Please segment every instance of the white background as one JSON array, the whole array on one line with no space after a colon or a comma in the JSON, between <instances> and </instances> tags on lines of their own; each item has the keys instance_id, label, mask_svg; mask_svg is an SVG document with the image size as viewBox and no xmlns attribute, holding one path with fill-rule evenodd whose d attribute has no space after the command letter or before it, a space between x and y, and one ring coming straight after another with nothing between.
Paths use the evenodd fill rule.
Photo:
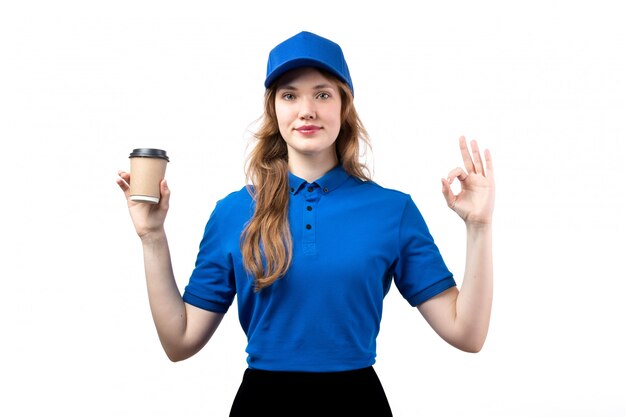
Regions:
<instances>
[{"instance_id":1,"label":"white background","mask_svg":"<svg viewBox=\"0 0 626 417\"><path fill-rule=\"evenodd\" d=\"M386 299L376 367L397 416L626 416L624 318L625 199L622 161L626 150L626 26L615 2L528 1L522 2L476 1L403 2L279 1L25 1L3 2L0 8L0 155L1 200L0 233L1 416L226 416L245 367L245 339L232 308L209 344L197 356L180 363L169 363L159 344L148 307L140 243L133 231L122 194L114 182L118 169L128 169L128 153L135 147L161 147L172 157L167 174L173 197L167 224L177 282L182 290L192 269L203 228L217 199L244 185L243 162L251 125L261 113L266 60L270 47L304 29L340 42L353 75L357 108L372 137L374 177L382 185L410 193L422 211L450 268L462 282L465 228L441 197L439 179L461 163L456 140L462 133L492 151L496 170L497 196L495 218L495 300L489 338L480 354L466 354L446 345L393 288Z\"/></svg>"}]
</instances>

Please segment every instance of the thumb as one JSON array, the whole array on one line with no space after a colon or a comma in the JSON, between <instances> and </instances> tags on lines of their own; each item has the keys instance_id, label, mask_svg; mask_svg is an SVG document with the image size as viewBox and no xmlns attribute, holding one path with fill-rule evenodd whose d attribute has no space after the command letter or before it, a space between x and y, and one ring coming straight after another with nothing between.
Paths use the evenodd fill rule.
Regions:
<instances>
[{"instance_id":1,"label":"thumb","mask_svg":"<svg viewBox=\"0 0 626 417\"><path fill-rule=\"evenodd\" d=\"M161 207L167 210L169 207L169 203L171 192L166 180L164 179L163 179L160 184L160 190L161 196L159 204L161 205Z\"/></svg>"},{"instance_id":2,"label":"thumb","mask_svg":"<svg viewBox=\"0 0 626 417\"><path fill-rule=\"evenodd\" d=\"M442 192L448 206L452 209L454 209L456 198L450 186L450 182L446 179L441 178L442 186Z\"/></svg>"}]
</instances>

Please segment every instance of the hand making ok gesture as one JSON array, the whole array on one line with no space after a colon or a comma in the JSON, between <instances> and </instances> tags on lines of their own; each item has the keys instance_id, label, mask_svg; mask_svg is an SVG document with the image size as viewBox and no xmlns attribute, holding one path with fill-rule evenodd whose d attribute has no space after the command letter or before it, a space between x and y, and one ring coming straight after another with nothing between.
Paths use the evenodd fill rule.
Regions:
<instances>
[{"instance_id":1,"label":"hand making ok gesture","mask_svg":"<svg viewBox=\"0 0 626 417\"><path fill-rule=\"evenodd\" d=\"M448 205L453 210L465 221L466 225L485 225L491 223L495 197L495 186L492 157L489 150L485 150L483 162L477 142L473 139L470 144L472 150L468 149L466 138L462 135L458 140L465 169L458 167L449 172L448 178L442 180L442 191ZM457 177L461 185L461 191L455 195L450 186Z\"/></svg>"}]
</instances>

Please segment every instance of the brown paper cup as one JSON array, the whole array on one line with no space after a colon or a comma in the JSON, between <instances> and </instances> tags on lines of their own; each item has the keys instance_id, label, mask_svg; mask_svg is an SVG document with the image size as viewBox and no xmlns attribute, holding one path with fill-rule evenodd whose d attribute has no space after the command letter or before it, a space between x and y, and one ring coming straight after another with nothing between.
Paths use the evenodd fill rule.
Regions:
<instances>
[{"instance_id":1,"label":"brown paper cup","mask_svg":"<svg viewBox=\"0 0 626 417\"><path fill-rule=\"evenodd\" d=\"M165 151L159 149L147 148L139 148L133 150L129 157L131 166L130 193L130 199L134 201L145 202L155 204L159 203L160 199L160 182L164 179L167 165L169 159Z\"/></svg>"}]
</instances>

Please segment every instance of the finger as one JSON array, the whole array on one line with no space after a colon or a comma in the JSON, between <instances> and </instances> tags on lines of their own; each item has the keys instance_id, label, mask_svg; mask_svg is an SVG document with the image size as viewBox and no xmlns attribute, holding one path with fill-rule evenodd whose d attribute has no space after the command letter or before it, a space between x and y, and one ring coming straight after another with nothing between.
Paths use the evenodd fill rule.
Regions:
<instances>
[{"instance_id":1,"label":"finger","mask_svg":"<svg viewBox=\"0 0 626 417\"><path fill-rule=\"evenodd\" d=\"M130 173L123 171L119 170L121 171L118 171L118 175L122 180L128 184L130 183Z\"/></svg>"},{"instance_id":2,"label":"finger","mask_svg":"<svg viewBox=\"0 0 626 417\"><path fill-rule=\"evenodd\" d=\"M485 176L489 177L493 176L493 163L491 154L489 150L485 148L484 154L485 152L485 163L486 167Z\"/></svg>"},{"instance_id":3,"label":"finger","mask_svg":"<svg viewBox=\"0 0 626 417\"><path fill-rule=\"evenodd\" d=\"M471 140L471 145L473 161L476 171L475 171L477 174L484 175L484 172L482 160L479 148L477 143L475 140Z\"/></svg>"},{"instance_id":4,"label":"finger","mask_svg":"<svg viewBox=\"0 0 626 417\"><path fill-rule=\"evenodd\" d=\"M120 189L126 193L130 192L129 191L130 176L129 174L119 170L118 174L118 178L116 178L116 182L120 188Z\"/></svg>"},{"instance_id":5,"label":"finger","mask_svg":"<svg viewBox=\"0 0 626 417\"><path fill-rule=\"evenodd\" d=\"M451 170L449 174L448 175L448 181L450 184L454 181L455 177L459 179L459 181L463 181L467 178L468 174L460 167L454 168L456 169Z\"/></svg>"},{"instance_id":6,"label":"finger","mask_svg":"<svg viewBox=\"0 0 626 417\"><path fill-rule=\"evenodd\" d=\"M454 209L456 198L454 194L451 189L449 180L445 179L441 179L442 183L442 192L448 206L452 209Z\"/></svg>"},{"instance_id":7,"label":"finger","mask_svg":"<svg viewBox=\"0 0 626 417\"><path fill-rule=\"evenodd\" d=\"M470 151L467 147L467 142L464 135L459 138L459 146L461 149L461 155L463 158L463 163L467 172L476 172L474 165L474 161L472 161L472 155L470 155Z\"/></svg>"},{"instance_id":8,"label":"finger","mask_svg":"<svg viewBox=\"0 0 626 417\"><path fill-rule=\"evenodd\" d=\"M171 192L167 184L167 181L165 179L161 181L160 186L160 190L161 196L159 204L162 209L168 210L169 208L169 204L171 193Z\"/></svg>"}]
</instances>

